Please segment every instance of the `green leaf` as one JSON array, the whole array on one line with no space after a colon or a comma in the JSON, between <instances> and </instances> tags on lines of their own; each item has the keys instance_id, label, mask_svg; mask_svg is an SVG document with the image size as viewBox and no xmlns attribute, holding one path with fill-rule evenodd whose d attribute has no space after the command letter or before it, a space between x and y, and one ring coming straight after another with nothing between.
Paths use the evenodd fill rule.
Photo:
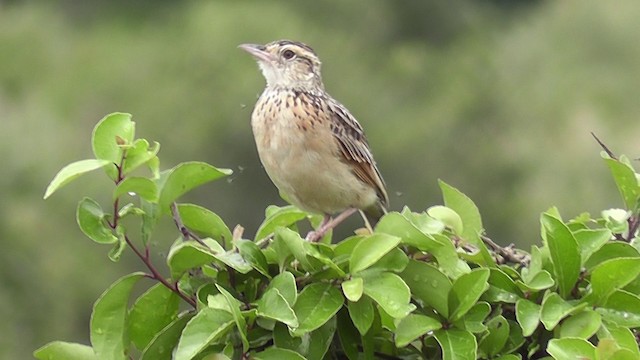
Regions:
<instances>
[{"instance_id":1,"label":"green leaf","mask_svg":"<svg viewBox=\"0 0 640 360\"><path fill-rule=\"evenodd\" d=\"M113 163L120 163L122 156L122 146L130 144L133 142L135 130L135 123L131 121L132 115L124 113L111 113L100 120L93 130L92 137L92 145L94 154L97 159L101 159L108 160Z\"/></svg>"},{"instance_id":2,"label":"green leaf","mask_svg":"<svg viewBox=\"0 0 640 360\"><path fill-rule=\"evenodd\" d=\"M146 274L137 272L125 276L119 279L110 286L100 297L94 305L90 323L90 337L96 357L102 360L123 360L127 359L127 352L128 344L125 343L128 300L133 287Z\"/></svg>"},{"instance_id":3,"label":"green leaf","mask_svg":"<svg viewBox=\"0 0 640 360\"><path fill-rule=\"evenodd\" d=\"M603 323L597 335L600 340L610 338L608 339L613 339L620 348L629 350L637 357L635 358L640 358L640 350L636 341L635 335L629 328L609 323Z\"/></svg>"},{"instance_id":4,"label":"green leaf","mask_svg":"<svg viewBox=\"0 0 640 360\"><path fill-rule=\"evenodd\" d=\"M565 298L569 295L577 280L580 272L581 260L576 240L570 230L558 219L546 213L541 215L541 223L545 232L546 245L548 246L560 295Z\"/></svg>"},{"instance_id":5,"label":"green leaf","mask_svg":"<svg viewBox=\"0 0 640 360\"><path fill-rule=\"evenodd\" d=\"M362 272L375 272L386 271L398 273L402 272L405 269L409 262L409 259L405 252L398 247L392 249L373 265Z\"/></svg>"},{"instance_id":6,"label":"green leaf","mask_svg":"<svg viewBox=\"0 0 640 360\"><path fill-rule=\"evenodd\" d=\"M396 212L391 212L383 217L376 226L376 233L384 233L396 236L401 238L404 244L415 247L423 251L427 251L433 254L436 258L439 265L445 273L453 277L457 277L464 273L469 272L469 267L465 262L458 258L457 252L451 240L442 234L425 234L402 215Z\"/></svg>"},{"instance_id":7,"label":"green leaf","mask_svg":"<svg viewBox=\"0 0 640 360\"><path fill-rule=\"evenodd\" d=\"M410 314L402 319L397 326L395 334L395 343L397 347L404 347L419 337L431 331L440 329L442 326L440 322L432 318L423 315L415 314Z\"/></svg>"},{"instance_id":8,"label":"green leaf","mask_svg":"<svg viewBox=\"0 0 640 360\"><path fill-rule=\"evenodd\" d=\"M255 238L256 241L260 240L274 233L277 227L288 227L307 217L307 213L293 206L286 206L276 210L267 217L257 230Z\"/></svg>"},{"instance_id":9,"label":"green leaf","mask_svg":"<svg viewBox=\"0 0 640 360\"><path fill-rule=\"evenodd\" d=\"M330 284L324 283L315 283L307 286L301 291L295 304L293 309L299 321L299 326L293 332L294 336L299 336L307 332L313 331L323 325L336 314L343 304L344 300L339 290L338 290Z\"/></svg>"},{"instance_id":10,"label":"green leaf","mask_svg":"<svg viewBox=\"0 0 640 360\"><path fill-rule=\"evenodd\" d=\"M359 242L354 248L350 258L350 273L357 273L369 267L374 264L399 244L401 239L398 237L381 233L377 233L370 236Z\"/></svg>"},{"instance_id":11,"label":"green leaf","mask_svg":"<svg viewBox=\"0 0 640 360\"><path fill-rule=\"evenodd\" d=\"M186 241L178 240L174 246L172 246L167 257L167 264L171 270L172 278L177 279L185 272L191 269L199 267L203 265L211 263L216 259L216 255L210 250L205 248L194 241Z\"/></svg>"},{"instance_id":12,"label":"green leaf","mask_svg":"<svg viewBox=\"0 0 640 360\"><path fill-rule=\"evenodd\" d=\"M296 303L297 297L297 288L294 275L286 270L272 279L266 289L265 292L273 288L277 289L287 303L291 306Z\"/></svg>"},{"instance_id":13,"label":"green leaf","mask_svg":"<svg viewBox=\"0 0 640 360\"><path fill-rule=\"evenodd\" d=\"M449 293L452 286L451 282L448 277L444 274L436 267L427 263L414 260L410 260L407 266L400 275L407 285L409 286L414 297L433 308L441 315L445 317L449 316L448 299Z\"/></svg>"},{"instance_id":14,"label":"green leaf","mask_svg":"<svg viewBox=\"0 0 640 360\"><path fill-rule=\"evenodd\" d=\"M540 319L546 329L551 330L564 318L579 308L565 301L556 293L547 293L547 296L544 298L541 306ZM584 307L586 304L579 306Z\"/></svg>"},{"instance_id":15,"label":"green leaf","mask_svg":"<svg viewBox=\"0 0 640 360\"><path fill-rule=\"evenodd\" d=\"M581 229L573 233L576 239L581 256L581 264L584 265L591 255L597 251L612 238L612 234L610 230L606 229Z\"/></svg>"},{"instance_id":16,"label":"green leaf","mask_svg":"<svg viewBox=\"0 0 640 360\"><path fill-rule=\"evenodd\" d=\"M597 266L603 262L611 259L631 257L640 257L640 255L636 249L631 245L622 241L610 241L589 257L584 266L590 273Z\"/></svg>"},{"instance_id":17,"label":"green leaf","mask_svg":"<svg viewBox=\"0 0 640 360\"><path fill-rule=\"evenodd\" d=\"M191 230L194 231L203 236L215 239L222 244L224 244L232 239L232 235L230 230L221 218L213 212L203 207L193 204L180 203L182 204L177 204L177 208L184 225Z\"/></svg>"},{"instance_id":18,"label":"green leaf","mask_svg":"<svg viewBox=\"0 0 640 360\"><path fill-rule=\"evenodd\" d=\"M461 318L476 303L480 297L488 288L487 281L491 272L486 268L478 268L457 278L453 284L448 299L448 306L451 312L450 319L454 321Z\"/></svg>"},{"instance_id":19,"label":"green leaf","mask_svg":"<svg viewBox=\"0 0 640 360\"><path fill-rule=\"evenodd\" d=\"M492 358L503 350L507 342L510 331L510 327L508 321L502 316L500 315L493 318L487 322L488 334L481 339L477 347L485 354Z\"/></svg>"},{"instance_id":20,"label":"green leaf","mask_svg":"<svg viewBox=\"0 0 640 360\"><path fill-rule=\"evenodd\" d=\"M360 333L363 336L368 332L372 325L375 317L374 308L372 301L369 297L361 297L359 301L355 302L348 302L347 308L351 319L354 325Z\"/></svg>"},{"instance_id":21,"label":"green leaf","mask_svg":"<svg viewBox=\"0 0 640 360\"><path fill-rule=\"evenodd\" d=\"M253 242L248 240L239 239L234 241L235 246L237 247L239 251L241 256L255 269L260 273L268 278L271 278L270 274L269 274L267 261L265 256L257 245Z\"/></svg>"},{"instance_id":22,"label":"green leaf","mask_svg":"<svg viewBox=\"0 0 640 360\"><path fill-rule=\"evenodd\" d=\"M388 272L384 272L373 276L364 277L364 293L376 302L386 312L394 318L402 318L415 309L415 305L410 304L410 290L406 283L396 274Z\"/></svg>"},{"instance_id":23,"label":"green leaf","mask_svg":"<svg viewBox=\"0 0 640 360\"><path fill-rule=\"evenodd\" d=\"M541 306L535 303L525 299L519 299L516 303L516 318L523 331L523 335L527 337L532 335L538 326L540 322L540 314Z\"/></svg>"},{"instance_id":24,"label":"green leaf","mask_svg":"<svg viewBox=\"0 0 640 360\"><path fill-rule=\"evenodd\" d=\"M292 337L286 326L277 323L274 329L273 336L274 343L277 348L287 349L295 351L302 355L306 358L312 360L319 360L323 359L333 339L336 328L336 319L334 316L322 326L314 331L304 334L299 337Z\"/></svg>"},{"instance_id":25,"label":"green leaf","mask_svg":"<svg viewBox=\"0 0 640 360\"><path fill-rule=\"evenodd\" d=\"M453 233L457 235L462 235L463 231L463 225L461 217L453 210L445 206L438 205L430 207L426 211L426 213L433 218L438 220L442 222L448 228L452 229Z\"/></svg>"},{"instance_id":26,"label":"green leaf","mask_svg":"<svg viewBox=\"0 0 640 360\"><path fill-rule=\"evenodd\" d=\"M626 205L627 209L635 209L638 205L638 200L640 196L640 187L634 170L630 165L619 160L609 158L605 158L605 161L609 167L613 176L619 191Z\"/></svg>"},{"instance_id":27,"label":"green leaf","mask_svg":"<svg viewBox=\"0 0 640 360\"><path fill-rule=\"evenodd\" d=\"M148 345L144 350L140 359L141 360L172 360L172 353L179 340L183 330L187 323L195 314L190 313L185 313L166 326L161 332L157 333Z\"/></svg>"},{"instance_id":28,"label":"green leaf","mask_svg":"<svg viewBox=\"0 0 640 360\"><path fill-rule=\"evenodd\" d=\"M151 149L147 140L143 139L136 139L130 147L126 149L126 157L122 171L124 175L126 175L155 158L160 148L160 144L154 141L154 145Z\"/></svg>"},{"instance_id":29,"label":"green leaf","mask_svg":"<svg viewBox=\"0 0 640 360\"><path fill-rule=\"evenodd\" d=\"M522 347L525 342L525 339L523 335L521 327L519 326L517 322L512 320L508 320L509 328L509 335L507 341L505 345L501 351L503 353L510 353L515 352Z\"/></svg>"},{"instance_id":30,"label":"green leaf","mask_svg":"<svg viewBox=\"0 0 640 360\"><path fill-rule=\"evenodd\" d=\"M211 343L225 334L235 324L232 316L229 312L217 309L207 308L205 307L198 312L186 325L183 331L175 351L174 360L191 360Z\"/></svg>"},{"instance_id":31,"label":"green leaf","mask_svg":"<svg viewBox=\"0 0 640 360\"><path fill-rule=\"evenodd\" d=\"M203 162L184 162L169 170L163 173L159 185L160 192L159 201L159 205L162 211L168 211L171 204L182 195L195 188L204 184L229 175L233 172L229 169L219 169Z\"/></svg>"},{"instance_id":32,"label":"green leaf","mask_svg":"<svg viewBox=\"0 0 640 360\"><path fill-rule=\"evenodd\" d=\"M564 320L560 326L560 337L564 338L567 337L581 338L587 340L596 333L602 323L600 314L590 309L586 309L573 315Z\"/></svg>"},{"instance_id":33,"label":"green leaf","mask_svg":"<svg viewBox=\"0 0 640 360\"><path fill-rule=\"evenodd\" d=\"M295 328L299 326L299 322L295 312L284 297L277 288L272 288L264 293L264 294L257 302L257 315L263 317L279 321L286 324L290 327Z\"/></svg>"},{"instance_id":34,"label":"green leaf","mask_svg":"<svg viewBox=\"0 0 640 360\"><path fill-rule=\"evenodd\" d=\"M362 297L363 293L363 285L364 283L362 278L357 277L349 280L345 281L341 284L343 292L345 296L349 301L356 302Z\"/></svg>"},{"instance_id":35,"label":"green leaf","mask_svg":"<svg viewBox=\"0 0 640 360\"><path fill-rule=\"evenodd\" d=\"M640 273L640 258L619 258L607 260L603 262L593 269L590 277L592 292L588 297L590 304L595 305L600 305L616 290L624 287L636 278Z\"/></svg>"},{"instance_id":36,"label":"green leaf","mask_svg":"<svg viewBox=\"0 0 640 360\"><path fill-rule=\"evenodd\" d=\"M358 347L361 337L344 308L337 314L337 331L341 347L344 353L349 360L359 360L359 352Z\"/></svg>"},{"instance_id":37,"label":"green leaf","mask_svg":"<svg viewBox=\"0 0 640 360\"><path fill-rule=\"evenodd\" d=\"M477 344L475 336L468 331L456 329L448 329L444 330L442 329L434 332L434 336L442 349L442 360L476 360L477 354Z\"/></svg>"},{"instance_id":38,"label":"green leaf","mask_svg":"<svg viewBox=\"0 0 640 360\"><path fill-rule=\"evenodd\" d=\"M127 177L115 188L112 198L114 200L126 193L134 193L149 202L154 203L158 201L158 191L156 183L148 178L140 177Z\"/></svg>"},{"instance_id":39,"label":"green leaf","mask_svg":"<svg viewBox=\"0 0 640 360\"><path fill-rule=\"evenodd\" d=\"M247 337L247 325L245 320L243 316L240 311L240 301L238 300L225 289L216 283L216 287L223 296L227 302L228 307L231 311L234 321L236 324L241 339L243 352L248 351L249 347L249 343Z\"/></svg>"},{"instance_id":40,"label":"green leaf","mask_svg":"<svg viewBox=\"0 0 640 360\"><path fill-rule=\"evenodd\" d=\"M596 350L594 346L586 340L577 338L564 338L560 339L553 339L549 341L547 351L554 359L559 360L593 359L596 359Z\"/></svg>"},{"instance_id":41,"label":"green leaf","mask_svg":"<svg viewBox=\"0 0 640 360\"><path fill-rule=\"evenodd\" d=\"M485 245L480 236L484 231L479 210L473 201L468 197L457 189L447 184L441 180L438 180L442 192L445 205L457 213L462 220L463 227L462 238L479 248L484 264L488 266L494 266L495 262Z\"/></svg>"},{"instance_id":42,"label":"green leaf","mask_svg":"<svg viewBox=\"0 0 640 360\"><path fill-rule=\"evenodd\" d=\"M296 352L292 350L284 349L280 349L275 347L271 347L261 352L256 353L252 353L251 359L260 360L306 360L306 358Z\"/></svg>"},{"instance_id":43,"label":"green leaf","mask_svg":"<svg viewBox=\"0 0 640 360\"><path fill-rule=\"evenodd\" d=\"M54 177L48 186L46 190L43 198L46 199L52 195L55 192L67 184L84 174L91 171L105 167L107 165L111 164L111 162L107 160L88 159L74 162L62 168Z\"/></svg>"},{"instance_id":44,"label":"green leaf","mask_svg":"<svg viewBox=\"0 0 640 360\"><path fill-rule=\"evenodd\" d=\"M555 283L550 273L545 270L542 270L534 275L528 282L516 281L516 285L523 291L537 292L552 287Z\"/></svg>"},{"instance_id":45,"label":"green leaf","mask_svg":"<svg viewBox=\"0 0 640 360\"><path fill-rule=\"evenodd\" d=\"M634 327L640 327L640 297L634 294L629 293L625 291L619 290L609 296L605 304L601 307L597 307L596 311L602 315L603 319L621 326Z\"/></svg>"},{"instance_id":46,"label":"green leaf","mask_svg":"<svg viewBox=\"0 0 640 360\"><path fill-rule=\"evenodd\" d=\"M77 222L82 232L88 237L97 243L106 244L112 244L117 242L118 238L113 234L113 230L107 225L105 219L106 215L98 203L91 198L85 197L78 204L76 215Z\"/></svg>"},{"instance_id":47,"label":"green leaf","mask_svg":"<svg viewBox=\"0 0 640 360\"><path fill-rule=\"evenodd\" d=\"M40 360L98 360L98 358L91 347L85 345L60 341L53 341L36 350L34 353L34 357Z\"/></svg>"},{"instance_id":48,"label":"green leaf","mask_svg":"<svg viewBox=\"0 0 640 360\"><path fill-rule=\"evenodd\" d=\"M129 313L129 317L128 321L130 338L137 348L141 350L145 349L156 335L173 321L177 317L180 300L177 294L170 290L162 284L158 283L150 288L137 299Z\"/></svg>"},{"instance_id":49,"label":"green leaf","mask_svg":"<svg viewBox=\"0 0 640 360\"><path fill-rule=\"evenodd\" d=\"M484 322L486 318L491 312L491 306L486 302L478 302L467 312L463 318L463 328L474 333L481 333L487 330L487 328Z\"/></svg>"},{"instance_id":50,"label":"green leaf","mask_svg":"<svg viewBox=\"0 0 640 360\"><path fill-rule=\"evenodd\" d=\"M111 250L109 251L108 256L110 260L114 262L118 262L124 250L127 246L126 237L126 229L121 225L116 226L116 232L118 240L113 246Z\"/></svg>"}]
</instances>

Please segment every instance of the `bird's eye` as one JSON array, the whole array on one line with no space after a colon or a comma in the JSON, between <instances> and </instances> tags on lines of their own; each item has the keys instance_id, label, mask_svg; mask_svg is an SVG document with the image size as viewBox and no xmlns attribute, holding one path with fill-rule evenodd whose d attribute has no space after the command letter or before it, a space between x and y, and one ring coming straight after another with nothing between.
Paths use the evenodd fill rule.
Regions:
<instances>
[{"instance_id":1,"label":"bird's eye","mask_svg":"<svg viewBox=\"0 0 640 360\"><path fill-rule=\"evenodd\" d=\"M295 55L295 53L291 50L285 50L282 54L283 58L287 60L288 60L292 59Z\"/></svg>"}]
</instances>

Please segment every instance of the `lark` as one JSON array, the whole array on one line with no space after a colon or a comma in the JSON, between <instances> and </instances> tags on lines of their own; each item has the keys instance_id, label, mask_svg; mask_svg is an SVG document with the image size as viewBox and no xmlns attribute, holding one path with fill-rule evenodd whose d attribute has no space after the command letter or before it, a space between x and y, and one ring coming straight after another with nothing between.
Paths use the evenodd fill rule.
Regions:
<instances>
[{"instance_id":1,"label":"lark","mask_svg":"<svg viewBox=\"0 0 640 360\"><path fill-rule=\"evenodd\" d=\"M321 63L315 51L306 44L288 40L278 40L265 45L245 44L238 46L255 58L266 80L266 87L256 103L251 118L251 124L259 156L266 172L285 199L304 211L325 215L321 225L306 236L308 241L317 241L342 221L359 210L365 215L365 222L370 229L386 211L389 201L384 181L377 167L362 127L347 109L326 92L321 76Z\"/></svg>"}]
</instances>

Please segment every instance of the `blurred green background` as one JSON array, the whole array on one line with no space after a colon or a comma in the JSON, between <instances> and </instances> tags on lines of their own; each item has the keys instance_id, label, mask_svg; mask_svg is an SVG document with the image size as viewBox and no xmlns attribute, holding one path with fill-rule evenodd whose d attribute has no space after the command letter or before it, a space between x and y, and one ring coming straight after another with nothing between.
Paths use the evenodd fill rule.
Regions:
<instances>
[{"instance_id":1,"label":"blurred green background","mask_svg":"<svg viewBox=\"0 0 640 360\"><path fill-rule=\"evenodd\" d=\"M595 131L614 151L638 158L640 131L640 4L637 0L603 1L511 1L507 0L343 1L93 1L71 0L63 1L0 1L0 242L0 359L27 359L35 348L56 339L88 343L88 324L92 304L102 291L118 277L142 266L128 254L116 265L107 260L108 248L94 244L80 233L74 221L76 202L86 194L107 204L112 186L101 173L88 175L43 202L42 196L47 183L61 167L73 161L91 157L90 132L95 123L107 113L118 111L133 113L138 136L161 142L161 168L169 168L182 161L197 160L236 170L230 180L209 184L187 198L218 212L229 225L244 224L248 237L254 233L268 203L284 204L259 165L249 124L252 106L265 84L253 59L235 47L239 44L287 38L310 43L321 57L326 89L349 108L364 126L380 168L387 181L393 210L406 205L417 211L441 202L436 179L443 179L473 198L482 212L487 233L500 244L515 243L526 248L539 241L538 213L555 204L566 217L622 205L590 133ZM156 253L161 255L178 234L172 230L165 236L156 235ZM359 224L357 218L340 229L345 233Z\"/></svg>"}]
</instances>

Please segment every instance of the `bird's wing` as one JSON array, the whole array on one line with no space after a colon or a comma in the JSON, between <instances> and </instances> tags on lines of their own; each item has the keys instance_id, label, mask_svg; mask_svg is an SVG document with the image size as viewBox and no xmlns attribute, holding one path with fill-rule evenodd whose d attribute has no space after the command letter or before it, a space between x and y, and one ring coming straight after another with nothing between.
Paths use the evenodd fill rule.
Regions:
<instances>
[{"instance_id":1,"label":"bird's wing","mask_svg":"<svg viewBox=\"0 0 640 360\"><path fill-rule=\"evenodd\" d=\"M389 201L384 181L377 167L367 141L362 127L343 105L332 99L328 99L327 103L329 112L332 116L331 127L333 134L339 145L342 154L346 162L352 164L353 171L358 178L375 189L384 207L388 206Z\"/></svg>"}]
</instances>

